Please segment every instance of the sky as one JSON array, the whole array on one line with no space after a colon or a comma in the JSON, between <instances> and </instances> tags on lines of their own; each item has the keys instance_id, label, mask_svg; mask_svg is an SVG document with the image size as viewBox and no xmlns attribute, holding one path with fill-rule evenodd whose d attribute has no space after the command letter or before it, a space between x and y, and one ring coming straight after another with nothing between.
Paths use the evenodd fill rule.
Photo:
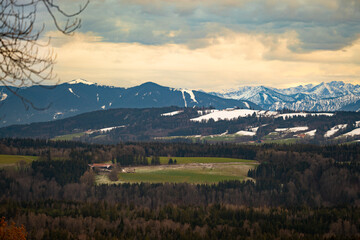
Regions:
<instances>
[{"instance_id":1,"label":"sky","mask_svg":"<svg viewBox=\"0 0 360 240\"><path fill-rule=\"evenodd\" d=\"M89 5L81 15L82 25L73 36L66 36L55 30L45 13L41 15L41 19L46 21L46 27L42 38L51 37L51 45L57 56L57 61L54 69L62 83L79 78L100 84L128 87L151 81L166 86L212 91L249 86L262 85L281 88L314 83L341 81L360 85L360 0L164 0L91 0ZM66 0L61 2L63 9L71 12L79 8L83 0Z\"/></svg>"}]
</instances>

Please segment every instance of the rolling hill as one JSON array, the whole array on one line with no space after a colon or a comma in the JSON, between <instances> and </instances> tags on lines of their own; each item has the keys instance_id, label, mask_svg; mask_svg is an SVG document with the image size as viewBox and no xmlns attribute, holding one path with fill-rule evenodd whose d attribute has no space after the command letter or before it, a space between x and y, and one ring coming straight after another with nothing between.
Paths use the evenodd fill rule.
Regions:
<instances>
[{"instance_id":1,"label":"rolling hill","mask_svg":"<svg viewBox=\"0 0 360 240\"><path fill-rule=\"evenodd\" d=\"M308 112L272 111L232 108L225 109L193 108L183 108L175 107L151 108L124 108L94 111L59 120L11 126L0 128L0 137L23 137L65 140L77 140L96 143L116 143L120 141L180 141L203 142L249 142L253 141L268 142L299 142L317 143L340 142L349 142L360 140L360 113L352 112Z\"/></svg>"}]
</instances>

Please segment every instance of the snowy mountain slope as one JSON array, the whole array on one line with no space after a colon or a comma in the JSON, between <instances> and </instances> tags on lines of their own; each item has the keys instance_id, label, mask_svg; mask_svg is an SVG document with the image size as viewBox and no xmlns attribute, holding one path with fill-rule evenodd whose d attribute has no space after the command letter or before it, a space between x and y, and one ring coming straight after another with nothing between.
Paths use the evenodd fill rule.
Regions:
<instances>
[{"instance_id":1,"label":"snowy mountain slope","mask_svg":"<svg viewBox=\"0 0 360 240\"><path fill-rule=\"evenodd\" d=\"M0 127L16 124L55 120L64 118L91 111L118 108L145 108L170 106L189 107L211 107L222 109L238 107L244 109L261 109L273 111L285 108L300 111L360 111L360 86L341 82L322 83L317 85L307 85L284 89L260 86L252 87L242 87L236 90L224 91L210 94L205 92L186 89L166 87L149 82L130 88L124 88L100 85L81 79L77 79L70 82L61 84L53 88L47 88L36 86L12 90L17 90L19 94L29 100L36 107L43 110L39 111L31 107L27 110L21 100L13 94L5 86L0 86Z\"/></svg>"},{"instance_id":2,"label":"snowy mountain slope","mask_svg":"<svg viewBox=\"0 0 360 240\"><path fill-rule=\"evenodd\" d=\"M196 118L191 119L189 120L197 122L206 121L213 119L214 121L225 120L230 120L235 119L240 117L244 117L251 116L255 114L257 116L266 116L268 117L273 116L277 114L277 112L259 110L241 109L227 109L223 110L217 110L207 114L201 116Z\"/></svg>"},{"instance_id":3,"label":"snowy mountain slope","mask_svg":"<svg viewBox=\"0 0 360 240\"><path fill-rule=\"evenodd\" d=\"M360 112L360 100L358 100L356 101L351 103L347 105L346 105L339 110L343 111L349 111Z\"/></svg>"},{"instance_id":4,"label":"snowy mountain slope","mask_svg":"<svg viewBox=\"0 0 360 240\"><path fill-rule=\"evenodd\" d=\"M217 110L215 109L210 112L203 114L199 113L201 116L189 120L196 122L208 121L212 118L216 123L216 121L225 120L229 120L236 119L240 117L248 117L252 116L263 117L283 118L284 120L296 117L322 116L325 116L330 117L334 116L334 113L301 113L303 112L297 113L290 113L282 114L276 111L255 110L247 109L229 109Z\"/></svg>"},{"instance_id":5,"label":"snowy mountain slope","mask_svg":"<svg viewBox=\"0 0 360 240\"><path fill-rule=\"evenodd\" d=\"M163 140L186 139L186 141L193 139L200 140L246 142L256 141L261 142L285 141L289 140L304 143L311 143L352 142L360 139L360 113L354 112L316 113L287 113L286 118L282 112L246 109L198 109L172 106L160 108L123 108L100 110L89 112L66 118L53 121L9 126L0 128L0 137L17 137L50 138L72 134L76 140L103 143L116 143L120 140L126 141L133 140L144 140L149 141L159 139Z\"/></svg>"},{"instance_id":6,"label":"snowy mountain slope","mask_svg":"<svg viewBox=\"0 0 360 240\"><path fill-rule=\"evenodd\" d=\"M202 92L184 89L178 89L161 86L157 84L149 82L130 88L124 88L105 86L95 84L82 79L77 79L70 82L61 84L53 88L46 88L39 86L18 89L18 93L32 102L35 107L43 109L40 111L31 107L27 110L21 100L12 94L4 87L0 87L1 112L3 116L0 120L0 127L16 124L20 124L43 121L48 121L60 119L76 115L82 113L113 108L146 108L172 106L187 107L214 107L220 109L232 107L260 109L257 105L247 101L231 99L226 99Z\"/></svg>"},{"instance_id":7,"label":"snowy mountain slope","mask_svg":"<svg viewBox=\"0 0 360 240\"><path fill-rule=\"evenodd\" d=\"M338 131L347 127L347 124L341 124L337 125L333 127L324 134L324 137L330 137L337 133Z\"/></svg>"},{"instance_id":8,"label":"snowy mountain slope","mask_svg":"<svg viewBox=\"0 0 360 240\"><path fill-rule=\"evenodd\" d=\"M232 89L228 91L217 92L212 94L226 98L247 100L256 103L264 109L271 110L288 109L304 111L335 111L339 110L356 111L360 111L360 86L342 82L340 81L334 81L329 83L323 83L316 85L311 84L303 86L301 85L293 88L281 89L271 88L262 86L250 87L241 87L236 90Z\"/></svg>"}]
</instances>

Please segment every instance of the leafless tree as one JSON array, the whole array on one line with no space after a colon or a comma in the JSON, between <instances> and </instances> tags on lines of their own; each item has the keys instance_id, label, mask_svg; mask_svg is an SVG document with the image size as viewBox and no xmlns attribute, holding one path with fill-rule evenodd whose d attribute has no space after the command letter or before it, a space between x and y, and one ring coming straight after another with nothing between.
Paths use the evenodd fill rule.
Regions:
<instances>
[{"instance_id":1,"label":"leafless tree","mask_svg":"<svg viewBox=\"0 0 360 240\"><path fill-rule=\"evenodd\" d=\"M18 88L33 85L40 85L46 87L42 84L47 80L54 80L57 78L53 71L53 66L55 62L56 56L49 45L50 37L46 43L41 43L39 39L45 28L45 24L37 24L37 19L40 9L46 12L51 18L57 30L67 35L71 34L81 26L81 20L78 16L87 6L90 0L84 0L85 2L73 13L69 13L63 10L57 2L61 2L56 0L0 0L0 84L5 86L11 92L20 98L27 109L31 106L35 109L40 109L33 104L30 100L18 93Z\"/></svg>"},{"instance_id":2,"label":"leafless tree","mask_svg":"<svg viewBox=\"0 0 360 240\"><path fill-rule=\"evenodd\" d=\"M109 173L108 178L112 181L118 181L118 169L116 167Z\"/></svg>"}]
</instances>

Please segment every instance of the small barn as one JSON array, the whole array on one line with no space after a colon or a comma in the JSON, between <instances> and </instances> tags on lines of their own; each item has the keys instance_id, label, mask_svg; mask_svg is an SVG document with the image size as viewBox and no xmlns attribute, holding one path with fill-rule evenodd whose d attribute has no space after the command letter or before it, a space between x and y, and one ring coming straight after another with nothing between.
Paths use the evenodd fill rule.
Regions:
<instances>
[{"instance_id":1,"label":"small barn","mask_svg":"<svg viewBox=\"0 0 360 240\"><path fill-rule=\"evenodd\" d=\"M90 168L90 169L94 170L105 171L111 171L113 167L113 165L111 164L95 163L91 164L88 164Z\"/></svg>"}]
</instances>

